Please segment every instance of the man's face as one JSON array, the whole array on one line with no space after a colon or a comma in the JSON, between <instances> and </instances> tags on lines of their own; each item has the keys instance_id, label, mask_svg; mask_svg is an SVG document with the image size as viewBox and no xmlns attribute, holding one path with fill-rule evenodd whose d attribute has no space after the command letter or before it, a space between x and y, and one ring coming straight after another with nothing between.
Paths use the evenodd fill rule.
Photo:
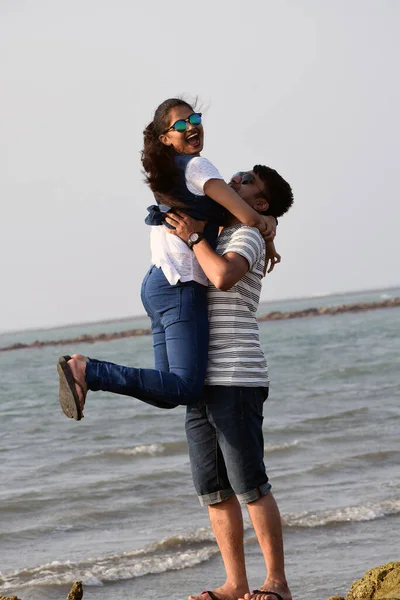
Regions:
<instances>
[{"instance_id":1,"label":"man's face","mask_svg":"<svg viewBox=\"0 0 400 600\"><path fill-rule=\"evenodd\" d=\"M229 184L244 201L255 209L259 211L267 210L269 205L267 199L268 197L266 188L264 183L259 176L254 173L254 171L242 171L232 176Z\"/></svg>"}]
</instances>

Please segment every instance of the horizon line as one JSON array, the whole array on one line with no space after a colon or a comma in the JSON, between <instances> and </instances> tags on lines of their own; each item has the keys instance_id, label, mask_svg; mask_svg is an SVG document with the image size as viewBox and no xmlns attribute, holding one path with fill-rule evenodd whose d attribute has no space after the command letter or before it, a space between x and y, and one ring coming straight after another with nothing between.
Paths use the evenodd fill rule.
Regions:
<instances>
[{"instance_id":1,"label":"horizon line","mask_svg":"<svg viewBox=\"0 0 400 600\"><path fill-rule=\"evenodd\" d=\"M10 335L20 333L40 331L51 331L68 328L92 325L106 324L115 323L139 319L147 317L145 313L142 314L111 318L106 318L94 321L86 321L36 327L30 327L22 329L0 330L0 336L4 334ZM343 296L360 293L367 293L388 291L396 289L400 289L400 285L392 285L388 287L352 290L323 293L315 293L311 295L303 296L291 296L269 300L261 300L259 304L272 304L278 302L286 302L320 298L332 296Z\"/></svg>"}]
</instances>

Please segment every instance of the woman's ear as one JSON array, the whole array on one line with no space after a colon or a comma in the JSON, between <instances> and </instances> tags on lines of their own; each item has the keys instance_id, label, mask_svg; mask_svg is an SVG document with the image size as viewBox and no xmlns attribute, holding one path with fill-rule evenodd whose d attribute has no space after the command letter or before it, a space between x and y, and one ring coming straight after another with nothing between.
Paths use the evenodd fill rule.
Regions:
<instances>
[{"instance_id":1,"label":"woman's ear","mask_svg":"<svg viewBox=\"0 0 400 600\"><path fill-rule=\"evenodd\" d=\"M165 134L161 134L158 139L159 139L160 142L167 146L170 146L172 143L168 136Z\"/></svg>"}]
</instances>

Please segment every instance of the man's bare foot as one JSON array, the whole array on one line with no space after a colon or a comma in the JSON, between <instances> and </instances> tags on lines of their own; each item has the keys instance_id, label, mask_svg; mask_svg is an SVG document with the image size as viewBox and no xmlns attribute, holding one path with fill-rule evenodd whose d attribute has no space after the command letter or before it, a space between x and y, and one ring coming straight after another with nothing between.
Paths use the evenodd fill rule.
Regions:
<instances>
[{"instance_id":1,"label":"man's bare foot","mask_svg":"<svg viewBox=\"0 0 400 600\"><path fill-rule=\"evenodd\" d=\"M84 356L82 355L73 355L73 357L68 361L68 365L70 369L74 379L76 383L75 387L77 395L79 399L81 409L83 414L84 405L87 393L88 390L85 377L86 369L86 360L77 359L76 356Z\"/></svg>"},{"instance_id":2,"label":"man's bare foot","mask_svg":"<svg viewBox=\"0 0 400 600\"><path fill-rule=\"evenodd\" d=\"M247 583L243 585L239 586L234 586L227 583L222 586L213 590L212 593L216 600L237 600L239 596L244 596L249 589ZM187 600L210 600L211 598L209 594L205 593L197 596L189 596Z\"/></svg>"},{"instance_id":3,"label":"man's bare foot","mask_svg":"<svg viewBox=\"0 0 400 600\"><path fill-rule=\"evenodd\" d=\"M239 597L238 600L277 600L277 597L266 592L273 592L277 593L281 596L283 600L292 600L292 595L288 586L286 582L275 581L267 579L263 585L258 589L261 593L253 594L247 594L243 597ZM265 593L261 592L265 589Z\"/></svg>"}]
</instances>

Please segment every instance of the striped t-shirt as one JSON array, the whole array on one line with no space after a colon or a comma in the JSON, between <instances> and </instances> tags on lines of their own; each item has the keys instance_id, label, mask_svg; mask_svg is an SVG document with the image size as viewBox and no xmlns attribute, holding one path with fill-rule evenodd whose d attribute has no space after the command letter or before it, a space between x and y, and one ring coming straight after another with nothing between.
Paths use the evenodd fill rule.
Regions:
<instances>
[{"instance_id":1,"label":"striped t-shirt","mask_svg":"<svg viewBox=\"0 0 400 600\"><path fill-rule=\"evenodd\" d=\"M265 356L260 345L258 323L256 317L260 296L265 260L265 246L263 238L257 229L238 224L223 229L218 239L216 251L221 256L229 252L234 252L244 257L249 265L249 272L228 291L218 290L210 281L208 289L208 306L210 339L207 372L205 385L264 387L269 386L269 380Z\"/></svg>"}]
</instances>

